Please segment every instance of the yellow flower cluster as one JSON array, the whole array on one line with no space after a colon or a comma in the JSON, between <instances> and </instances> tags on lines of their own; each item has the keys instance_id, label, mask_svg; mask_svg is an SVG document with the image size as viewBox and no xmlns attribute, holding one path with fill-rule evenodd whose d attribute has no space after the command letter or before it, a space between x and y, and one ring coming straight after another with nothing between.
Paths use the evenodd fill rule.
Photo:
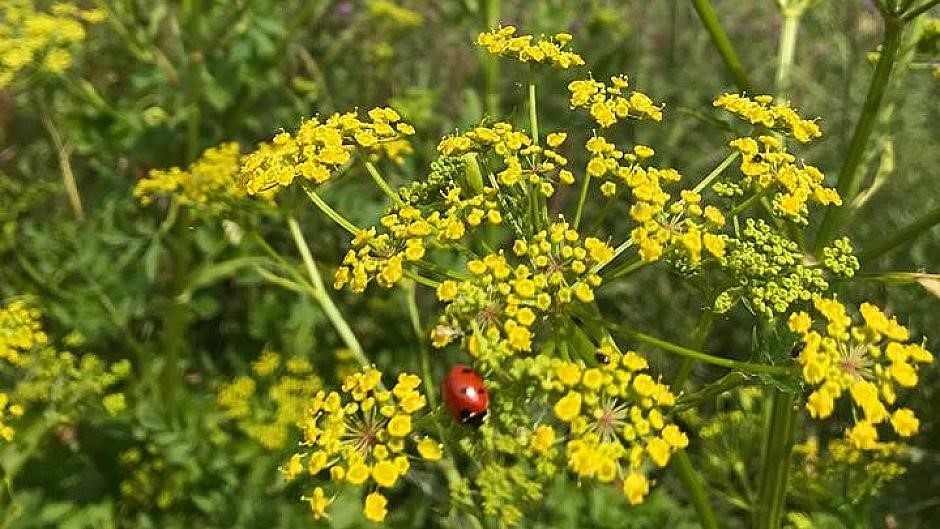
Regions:
<instances>
[{"instance_id":1,"label":"yellow flower cluster","mask_svg":"<svg viewBox=\"0 0 940 529\"><path fill-rule=\"evenodd\" d=\"M414 128L401 120L399 114L390 108L372 108L367 114L369 121L360 120L358 112L337 113L321 122L320 117L304 121L296 133L280 132L269 142L261 143L255 151L246 155L242 161L241 174L243 184L249 194L258 194L289 186L298 175L315 184L323 183L330 179L335 171L350 162L353 149L359 147L369 154L383 155L398 163L403 161L402 154L412 151L404 137L414 134Z\"/></svg>"},{"instance_id":2,"label":"yellow flower cluster","mask_svg":"<svg viewBox=\"0 0 940 529\"><path fill-rule=\"evenodd\" d=\"M441 444L427 437L414 439L412 416L426 406L425 396L419 391L420 377L402 372L390 392L381 386L382 373L374 368L367 367L345 378L341 392L318 392L308 403L300 424L303 430L302 451L293 454L283 470L286 479L292 479L304 473L315 476L326 470L335 484L375 485L363 504L366 519L382 522L387 514L387 499L378 489L391 489L410 469L408 446L410 440L422 458L432 460L441 459ZM306 499L316 519L324 517L331 502L322 487L316 487Z\"/></svg>"},{"instance_id":3,"label":"yellow flower cluster","mask_svg":"<svg viewBox=\"0 0 940 529\"><path fill-rule=\"evenodd\" d=\"M83 10L69 3L59 2L53 4L50 13L37 12L33 0L5 0L0 7L0 90L12 84L19 73L34 63L40 71L55 74L65 71L72 63L71 46L85 39L85 24L96 24L105 19L105 12L99 9Z\"/></svg>"},{"instance_id":4,"label":"yellow flower cluster","mask_svg":"<svg viewBox=\"0 0 940 529\"><path fill-rule=\"evenodd\" d=\"M444 137L438 146L438 151L445 156L450 156L473 152L486 153L492 151L503 160L502 170L494 171L499 184L508 187L532 185L544 196L549 197L553 195L555 181L569 186L574 183L574 175L564 168L569 163L566 158L554 150L562 145L567 138L567 134L559 132L548 134L546 138L547 148L536 145L532 138L525 132L514 130L511 124L500 122L489 127L479 126L466 133Z\"/></svg>"},{"instance_id":5,"label":"yellow flower cluster","mask_svg":"<svg viewBox=\"0 0 940 529\"><path fill-rule=\"evenodd\" d=\"M303 357L293 356L283 360L281 355L268 349L251 365L254 377L241 375L230 382L221 384L217 394L217 403L225 418L236 421L239 427L245 434L268 450L277 450L284 447L290 436L290 431L304 418L304 407L322 387L322 381L314 372L311 363ZM266 391L259 394L258 389L259 384L266 386Z\"/></svg>"},{"instance_id":6,"label":"yellow flower cluster","mask_svg":"<svg viewBox=\"0 0 940 529\"><path fill-rule=\"evenodd\" d=\"M22 300L14 300L0 307L0 359L14 365L21 365L25 360L24 354L29 352L35 347L45 345L48 341L48 337L42 329L40 311Z\"/></svg>"},{"instance_id":7,"label":"yellow flower cluster","mask_svg":"<svg viewBox=\"0 0 940 529\"><path fill-rule=\"evenodd\" d=\"M823 186L824 174L814 166L805 164L797 165L795 157L786 151L784 144L776 137L765 135L755 138L747 137L738 138L730 142L730 146L742 154L740 169L745 176L749 184L755 187L757 192L761 192L774 185L780 190L772 196L773 209L777 215L795 222L806 224L808 212L807 204L810 200L822 205L842 205L841 198L836 190Z\"/></svg>"},{"instance_id":8,"label":"yellow flower cluster","mask_svg":"<svg viewBox=\"0 0 940 529\"><path fill-rule=\"evenodd\" d=\"M741 95L728 93L716 98L713 102L714 106L728 111L739 116L750 123L772 129L787 131L801 143L807 143L821 136L821 130L814 121L801 118L793 108L786 104L773 104L774 97L767 95L759 95L752 98Z\"/></svg>"},{"instance_id":9,"label":"yellow flower cluster","mask_svg":"<svg viewBox=\"0 0 940 529\"><path fill-rule=\"evenodd\" d=\"M645 167L641 164L656 154L650 147L642 145L635 146L633 152L625 153L602 137L596 136L587 140L586 147L591 156L585 172L592 177L606 179L601 186L602 195L611 196L617 194L617 184L614 179L619 180L629 188L634 202L630 210L630 217L639 224L631 232L631 238L638 247L640 256L644 261L651 262L661 258L667 247L674 246L694 265L701 261L703 249L715 257L723 257L725 250L725 239L715 232L725 224L725 219L720 210L710 205L702 207L700 194L687 190L680 191L680 199L670 204L671 195L662 188L665 184L677 182L682 178L676 170Z\"/></svg>"},{"instance_id":10,"label":"yellow flower cluster","mask_svg":"<svg viewBox=\"0 0 940 529\"><path fill-rule=\"evenodd\" d=\"M181 204L188 205L211 203L215 205L227 199L237 199L245 196L245 191L239 184L240 145L231 141L206 150L185 170L175 167L165 170L151 170L146 178L139 180L134 189L134 195L145 205L151 203L156 196L165 195L171 196Z\"/></svg>"},{"instance_id":11,"label":"yellow flower cluster","mask_svg":"<svg viewBox=\"0 0 940 529\"><path fill-rule=\"evenodd\" d=\"M611 261L614 250L603 241L592 237L583 239L561 218L548 229L540 231L529 240L517 239L513 246L513 253L531 263L511 266L505 255L490 254L481 259L468 261L467 266L473 277L464 281L445 280L437 289L438 299L447 304L439 322L432 332L432 345L441 348L461 336L468 351L482 362L494 364L511 355L532 350L533 327L541 314L574 301L589 303L594 300L594 289L600 285L601 278L591 269Z\"/></svg>"},{"instance_id":12,"label":"yellow flower cluster","mask_svg":"<svg viewBox=\"0 0 940 529\"><path fill-rule=\"evenodd\" d=\"M824 419L834 413L836 401L847 392L854 409L855 425L845 432L846 438L855 448L865 450L874 449L880 446L877 425L888 423L898 436L908 437L918 432L919 422L913 411L907 408L890 409L896 402L897 388L912 388L918 384L918 364L932 362L933 355L919 344L907 343L910 337L908 330L894 319L887 316L874 305L865 302L859 307L864 324L854 326L843 304L834 299L816 298L814 302L815 309L825 320L825 328L823 332L812 329L813 320L807 312L793 312L788 321L790 329L801 335L805 345L798 358L804 382L815 388L807 399L806 407L812 417Z\"/></svg>"},{"instance_id":13,"label":"yellow flower cluster","mask_svg":"<svg viewBox=\"0 0 940 529\"><path fill-rule=\"evenodd\" d=\"M606 128L624 119L650 119L657 122L663 120L662 107L655 104L650 97L643 93L634 91L628 96L624 96L624 90L629 86L627 76L621 75L611 77L611 85L591 79L573 81L567 86L570 94L570 106L574 109L587 109L590 114L601 127Z\"/></svg>"},{"instance_id":14,"label":"yellow flower cluster","mask_svg":"<svg viewBox=\"0 0 940 529\"><path fill-rule=\"evenodd\" d=\"M508 57L526 63L548 64L559 68L566 69L572 66L580 66L585 64L583 58L576 53L564 49L573 38L571 34L561 33L548 37L542 36L536 40L532 35L524 35L516 36L517 29L512 26L504 26L480 34L477 39L477 44L493 55Z\"/></svg>"},{"instance_id":15,"label":"yellow flower cluster","mask_svg":"<svg viewBox=\"0 0 940 529\"><path fill-rule=\"evenodd\" d=\"M375 227L360 231L354 238L348 251L334 277L334 288L340 289L348 284L353 292L363 292L373 279L383 288L391 288L403 278L405 263L420 261L426 253L425 239L433 237L436 242L444 244L456 242L465 236L468 230L479 226L485 221L496 226L503 221L495 197L495 190L486 187L481 194L463 198L461 187L453 186L443 196L443 205L433 209L427 214L417 207L406 205L394 208L380 220L383 233L378 233Z\"/></svg>"},{"instance_id":16,"label":"yellow flower cluster","mask_svg":"<svg viewBox=\"0 0 940 529\"><path fill-rule=\"evenodd\" d=\"M829 440L824 450L820 448L819 438L812 436L804 442L794 445L793 451L802 459L802 464L796 470L800 475L800 482L809 482L811 489L826 490L836 486L845 489L848 497L857 497L868 496L876 492L880 487L906 472L902 461L909 447L903 443L891 442L882 442L872 449L860 450L844 439L837 438Z\"/></svg>"},{"instance_id":17,"label":"yellow flower cluster","mask_svg":"<svg viewBox=\"0 0 940 529\"><path fill-rule=\"evenodd\" d=\"M15 431L12 426L8 425L5 421L12 417L17 418L23 415L24 411L20 405L11 402L10 396L4 392L0 392L0 439L8 442L12 441L15 435Z\"/></svg>"},{"instance_id":18,"label":"yellow flower cluster","mask_svg":"<svg viewBox=\"0 0 940 529\"><path fill-rule=\"evenodd\" d=\"M607 361L596 367L587 367L581 363L554 358L531 362L533 374L539 378L541 389L547 391L552 401L553 414L566 428L565 454L568 468L581 478L594 479L602 483L618 482L627 501L634 505L642 503L651 486L647 473L650 466L664 467L674 452L687 446L689 437L674 424L670 423L662 409L675 405L675 398L667 385L656 380L647 372L648 364L644 357L632 350L622 355L611 342L604 342L598 351ZM557 434L549 424L537 428L531 442L539 451L551 447Z\"/></svg>"}]
</instances>

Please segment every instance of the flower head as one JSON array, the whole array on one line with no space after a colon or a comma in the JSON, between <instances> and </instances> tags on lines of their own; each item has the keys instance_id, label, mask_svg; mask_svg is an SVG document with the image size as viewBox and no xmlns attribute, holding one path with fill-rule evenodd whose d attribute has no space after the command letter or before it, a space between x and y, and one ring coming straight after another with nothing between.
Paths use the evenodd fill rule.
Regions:
<instances>
[{"instance_id":1,"label":"flower head","mask_svg":"<svg viewBox=\"0 0 940 529\"><path fill-rule=\"evenodd\" d=\"M798 358L804 382L816 389L808 396L806 407L812 417L824 419L834 413L836 401L847 394L849 402L857 410L855 426L846 432L846 438L858 449L867 450L877 447L879 436L877 426L888 423L897 435L905 437L915 434L920 424L913 411L904 407L890 411L897 398L897 389L916 387L918 365L931 362L934 357L920 345L907 342L909 334L906 328L872 304L864 303L860 307L863 323L855 326L844 305L834 299L816 298L814 304L816 311L823 317L824 330L814 330L808 322L810 316L802 311L791 315L789 322L791 330L800 334L805 345Z\"/></svg>"}]
</instances>

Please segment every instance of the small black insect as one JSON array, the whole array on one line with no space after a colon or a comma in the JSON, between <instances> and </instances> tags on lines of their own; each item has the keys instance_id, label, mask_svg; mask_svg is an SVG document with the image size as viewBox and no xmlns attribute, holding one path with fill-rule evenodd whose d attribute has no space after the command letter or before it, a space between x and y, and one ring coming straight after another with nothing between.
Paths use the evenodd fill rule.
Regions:
<instances>
[{"instance_id":1,"label":"small black insect","mask_svg":"<svg viewBox=\"0 0 940 529\"><path fill-rule=\"evenodd\" d=\"M595 353L595 358L599 363L604 364L606 365L610 363L610 356L604 353L598 352Z\"/></svg>"},{"instance_id":2,"label":"small black insect","mask_svg":"<svg viewBox=\"0 0 940 529\"><path fill-rule=\"evenodd\" d=\"M791 356L796 359L802 352L805 348L807 344L803 341L798 341L794 346L791 352Z\"/></svg>"}]
</instances>

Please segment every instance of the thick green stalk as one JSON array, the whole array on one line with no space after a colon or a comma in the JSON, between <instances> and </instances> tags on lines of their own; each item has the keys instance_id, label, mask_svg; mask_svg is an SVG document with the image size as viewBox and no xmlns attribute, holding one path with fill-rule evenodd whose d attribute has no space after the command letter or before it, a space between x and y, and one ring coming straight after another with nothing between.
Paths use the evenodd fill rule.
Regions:
<instances>
[{"instance_id":1,"label":"thick green stalk","mask_svg":"<svg viewBox=\"0 0 940 529\"><path fill-rule=\"evenodd\" d=\"M673 455L672 462L678 472L680 481L682 481L699 516L699 521L703 529L718 529L718 525L716 517L709 501L701 479L691 462L688 455L685 450L680 450Z\"/></svg>"},{"instance_id":2,"label":"thick green stalk","mask_svg":"<svg viewBox=\"0 0 940 529\"><path fill-rule=\"evenodd\" d=\"M881 241L859 255L859 260L863 264L879 257L925 233L934 227L940 224L940 206L931 211L921 219L903 228L890 237Z\"/></svg>"},{"instance_id":3,"label":"thick green stalk","mask_svg":"<svg viewBox=\"0 0 940 529\"><path fill-rule=\"evenodd\" d=\"M675 454L673 460L679 474L679 478L689 495L703 529L718 529L717 520L706 492L702 483L702 479L692 464L688 455L684 449ZM705 342L715 315L711 310L707 310L701 315L691 347L701 349ZM675 392L682 392L690 374L695 360L685 356L673 385Z\"/></svg>"},{"instance_id":4,"label":"thick green stalk","mask_svg":"<svg viewBox=\"0 0 940 529\"><path fill-rule=\"evenodd\" d=\"M357 361L363 367L373 364L366 356L360 344L352 330L328 294L313 259L298 222L293 216L288 216L287 221L294 242L301 256L311 283L310 294L320 306L346 346L350 350Z\"/></svg>"},{"instance_id":5,"label":"thick green stalk","mask_svg":"<svg viewBox=\"0 0 940 529\"><path fill-rule=\"evenodd\" d=\"M712 5L709 0L690 0L693 6L701 19L715 46L725 63L739 89L747 92L750 88L750 84L742 64L731 42L720 23Z\"/></svg>"},{"instance_id":6,"label":"thick green stalk","mask_svg":"<svg viewBox=\"0 0 940 529\"><path fill-rule=\"evenodd\" d=\"M857 124L837 182L837 189L844 204L850 204L857 194L861 185L861 173L859 167L876 123L900 46L904 23L895 18L886 18L882 48L868 91L861 115ZM815 245L817 250L821 249L844 224L848 212L846 207L828 209L816 237Z\"/></svg>"},{"instance_id":7,"label":"thick green stalk","mask_svg":"<svg viewBox=\"0 0 940 529\"><path fill-rule=\"evenodd\" d=\"M767 391L770 397L769 420L765 421L761 462L761 472L760 483L753 514L753 529L779 529L785 508L790 457L794 441L794 434L798 409L795 405L795 394L784 392L776 388L768 387Z\"/></svg>"},{"instance_id":8,"label":"thick green stalk","mask_svg":"<svg viewBox=\"0 0 940 529\"><path fill-rule=\"evenodd\" d=\"M800 23L805 7L803 0L793 0L789 2L781 2L781 9L784 19L778 49L778 59L775 83L776 98L781 99L785 98L789 89L791 75Z\"/></svg>"},{"instance_id":9,"label":"thick green stalk","mask_svg":"<svg viewBox=\"0 0 940 529\"><path fill-rule=\"evenodd\" d=\"M179 214L175 228L174 246L170 292L173 298L169 299L163 322L164 363L161 375L161 385L164 402L172 407L175 403L176 391L182 381L181 364L183 356L186 351L190 312L181 296L189 282L189 271L192 260L192 237L189 224L190 212L184 208ZM201 127L200 105L202 86L199 66L202 60L200 30L201 0L185 0L182 5L181 11L188 37L187 44L187 63L185 85L187 132L185 160L191 164L198 155L199 131Z\"/></svg>"}]
</instances>

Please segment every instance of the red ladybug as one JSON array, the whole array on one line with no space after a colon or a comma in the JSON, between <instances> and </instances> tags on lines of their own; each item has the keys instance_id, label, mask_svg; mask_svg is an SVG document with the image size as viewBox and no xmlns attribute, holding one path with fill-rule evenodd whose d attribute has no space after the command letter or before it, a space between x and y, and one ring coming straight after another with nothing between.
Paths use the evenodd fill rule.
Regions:
<instances>
[{"instance_id":1,"label":"red ladybug","mask_svg":"<svg viewBox=\"0 0 940 529\"><path fill-rule=\"evenodd\" d=\"M466 365L458 364L451 368L444 380L442 388L443 400L454 419L462 424L478 427L482 422L487 412L489 403L488 394L481 376L474 370Z\"/></svg>"}]
</instances>

